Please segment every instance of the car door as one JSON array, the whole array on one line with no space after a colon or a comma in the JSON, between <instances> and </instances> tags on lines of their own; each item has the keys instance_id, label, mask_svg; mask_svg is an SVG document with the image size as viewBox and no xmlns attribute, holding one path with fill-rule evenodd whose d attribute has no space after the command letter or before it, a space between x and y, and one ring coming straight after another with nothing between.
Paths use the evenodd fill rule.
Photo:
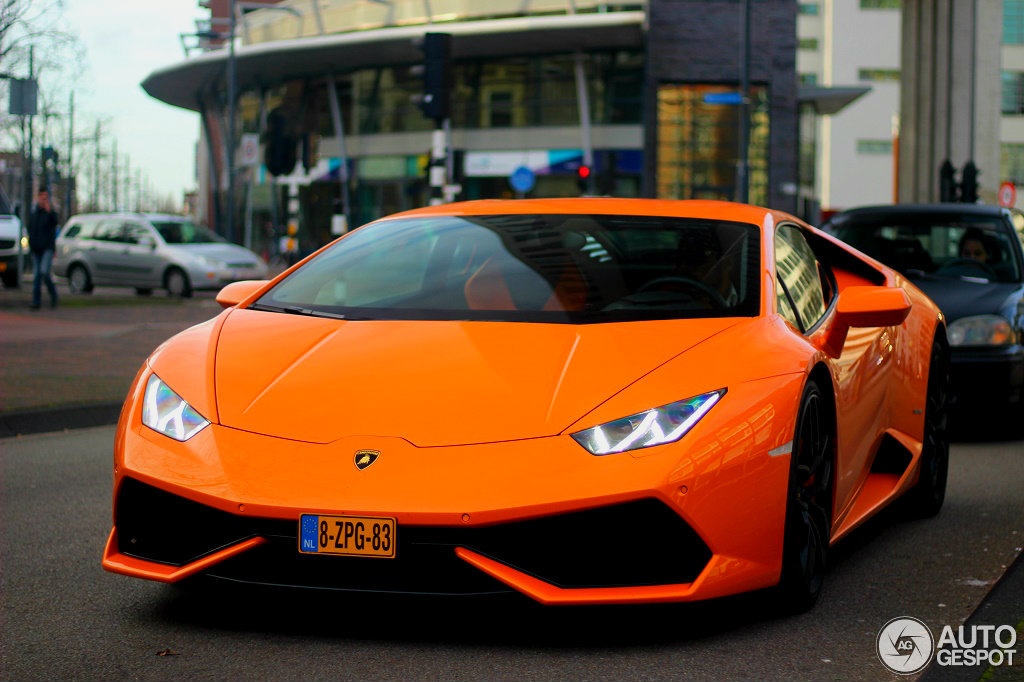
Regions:
<instances>
[{"instance_id":1,"label":"car door","mask_svg":"<svg viewBox=\"0 0 1024 682\"><path fill-rule=\"evenodd\" d=\"M122 226L121 240L122 248L118 258L120 266L125 278L131 283L140 287L155 287L161 284L161 280L163 260L158 254L156 236L151 228L139 222L133 221L125 221Z\"/></svg>"},{"instance_id":2,"label":"car door","mask_svg":"<svg viewBox=\"0 0 1024 682\"><path fill-rule=\"evenodd\" d=\"M121 219L107 219L100 221L96 226L91 236L82 246L84 257L90 268L95 283L112 284L122 284L126 283L122 272L120 259L123 247L121 239L123 230Z\"/></svg>"},{"instance_id":3,"label":"car door","mask_svg":"<svg viewBox=\"0 0 1024 682\"><path fill-rule=\"evenodd\" d=\"M838 521L846 510L846 503L866 480L870 463L887 423L887 391L893 366L896 329L889 327L850 328L840 356L833 361L833 377L836 382L837 408L845 413L837 434L840 456L836 467L834 520ZM784 223L776 230L775 241L776 271L778 282L778 312L809 337L823 333L832 315L837 293L835 280L828 265L818 258L799 227Z\"/></svg>"}]
</instances>

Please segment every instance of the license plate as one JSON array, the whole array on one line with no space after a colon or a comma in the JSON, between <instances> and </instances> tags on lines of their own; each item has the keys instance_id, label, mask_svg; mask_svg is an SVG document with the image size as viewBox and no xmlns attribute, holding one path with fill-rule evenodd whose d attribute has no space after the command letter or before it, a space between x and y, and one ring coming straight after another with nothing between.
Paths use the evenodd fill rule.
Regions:
<instances>
[{"instance_id":1,"label":"license plate","mask_svg":"<svg viewBox=\"0 0 1024 682\"><path fill-rule=\"evenodd\" d=\"M300 520L299 549L300 553L374 557L379 558L395 558L397 531L396 519L387 517L338 516L303 514Z\"/></svg>"}]
</instances>

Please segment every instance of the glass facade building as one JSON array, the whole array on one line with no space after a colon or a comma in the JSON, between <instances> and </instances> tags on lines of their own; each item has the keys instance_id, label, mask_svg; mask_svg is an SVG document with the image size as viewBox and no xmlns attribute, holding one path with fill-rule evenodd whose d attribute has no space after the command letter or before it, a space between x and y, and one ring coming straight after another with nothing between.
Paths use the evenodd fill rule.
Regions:
<instances>
[{"instance_id":1,"label":"glass facade building","mask_svg":"<svg viewBox=\"0 0 1024 682\"><path fill-rule=\"evenodd\" d=\"M708 96L736 93L738 74L733 64L727 76L675 70L670 78L652 74L651 63L671 59L674 48L699 43L682 39L662 48L650 27L655 6L671 4L736 14L738 5L728 0L706 1L495 0L484 3L456 0L361 2L357 0L284 0L273 8L255 10L241 17L236 53L238 102L235 128L239 136L256 134L265 148L268 138L268 118L284 122L299 151L294 171L274 178L263 165L241 169L236 176L234 224L245 224L255 248L272 254L286 219L289 196L298 195L301 253L332 240L336 215L345 214L349 227L430 202L428 171L433 121L424 116L417 101L423 95L423 55L415 43L426 31L452 34L449 180L460 188L456 199L579 196L583 191L622 197L737 199L739 106L708 101ZM227 210L224 190L226 113L224 103L225 49L215 49L153 74L142 85L150 94L168 103L199 110L204 122L204 145L198 165L201 186L198 217L215 226ZM779 184L796 182L795 157L789 170L781 147L796 146L796 112L771 104L776 91L783 102L795 95L796 75L773 55L766 61L781 65L777 73L754 69L750 94L749 202L780 207ZM755 4L755 11L795 22L796 5L776 1ZM723 36L706 56L722 64L735 55L736 36ZM527 191L518 191L510 184L511 173L524 166L535 178ZM591 157L589 181L582 183L578 169ZM706 26L679 27L707 39ZM795 40L781 48L792 62ZM779 86L778 73L786 73L793 83Z\"/></svg>"}]
</instances>

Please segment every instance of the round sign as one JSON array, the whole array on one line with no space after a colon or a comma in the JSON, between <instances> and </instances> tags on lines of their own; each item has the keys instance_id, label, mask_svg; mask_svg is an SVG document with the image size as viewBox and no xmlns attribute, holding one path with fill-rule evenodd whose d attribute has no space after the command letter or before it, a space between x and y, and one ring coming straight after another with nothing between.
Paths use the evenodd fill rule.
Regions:
<instances>
[{"instance_id":1,"label":"round sign","mask_svg":"<svg viewBox=\"0 0 1024 682\"><path fill-rule=\"evenodd\" d=\"M509 177L509 182L512 188L518 192L525 193L533 189L536 178L534 172L525 166L518 166Z\"/></svg>"},{"instance_id":2,"label":"round sign","mask_svg":"<svg viewBox=\"0 0 1024 682\"><path fill-rule=\"evenodd\" d=\"M1016 201L1016 189L1014 183L1006 181L1001 184L998 191L998 202L1000 206L1008 208L1013 207Z\"/></svg>"}]
</instances>

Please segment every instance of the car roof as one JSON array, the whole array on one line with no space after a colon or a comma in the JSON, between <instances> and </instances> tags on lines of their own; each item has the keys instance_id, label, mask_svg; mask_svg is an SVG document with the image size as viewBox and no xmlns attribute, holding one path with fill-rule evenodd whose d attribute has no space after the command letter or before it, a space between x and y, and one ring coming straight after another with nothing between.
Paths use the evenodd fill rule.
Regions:
<instances>
[{"instance_id":1,"label":"car roof","mask_svg":"<svg viewBox=\"0 0 1024 682\"><path fill-rule=\"evenodd\" d=\"M629 199L597 197L576 198L527 199L519 200L482 200L445 204L407 211L389 216L384 220L400 218L435 216L524 214L571 214L652 216L723 220L763 225L765 217L776 212L750 205L723 201L685 200Z\"/></svg>"},{"instance_id":2,"label":"car roof","mask_svg":"<svg viewBox=\"0 0 1024 682\"><path fill-rule=\"evenodd\" d=\"M1003 207L980 204L952 203L935 203L933 204L911 204L873 205L853 208L838 213L832 218L860 215L885 214L902 215L925 214L941 214L958 213L972 215L995 216L1003 215Z\"/></svg>"},{"instance_id":3,"label":"car roof","mask_svg":"<svg viewBox=\"0 0 1024 682\"><path fill-rule=\"evenodd\" d=\"M94 220L104 218L142 218L148 220L171 221L186 221L191 219L186 216L173 214L153 213L146 213L126 211L118 211L116 212L103 212L79 213L72 216L68 220L79 219L83 219Z\"/></svg>"}]
</instances>

